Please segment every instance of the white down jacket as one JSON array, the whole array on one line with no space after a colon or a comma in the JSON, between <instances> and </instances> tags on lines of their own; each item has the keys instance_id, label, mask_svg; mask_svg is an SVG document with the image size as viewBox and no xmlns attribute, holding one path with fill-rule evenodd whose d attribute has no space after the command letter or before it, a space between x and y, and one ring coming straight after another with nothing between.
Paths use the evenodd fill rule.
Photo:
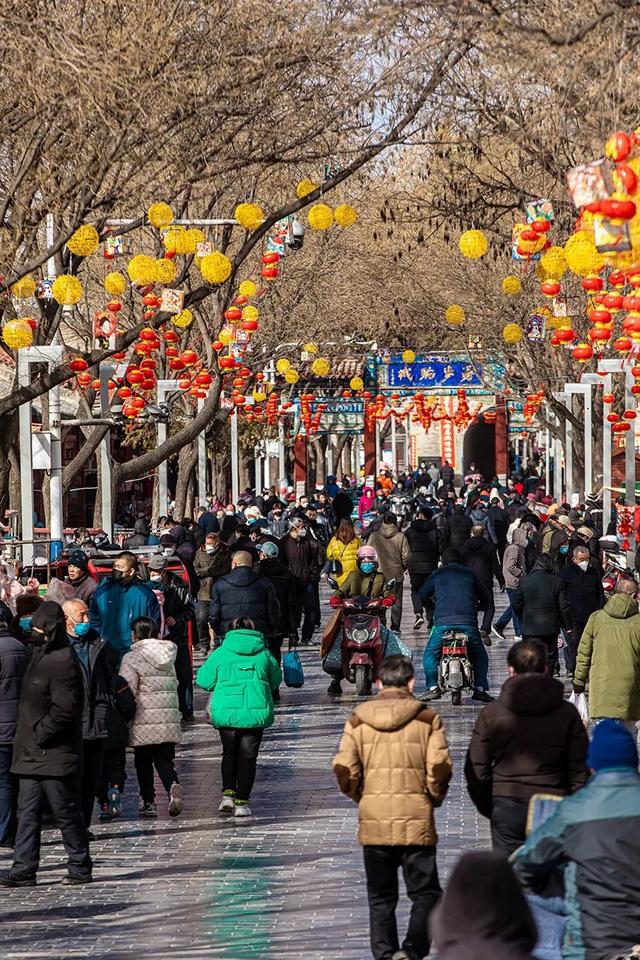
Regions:
<instances>
[{"instance_id":1,"label":"white down jacket","mask_svg":"<svg viewBox=\"0 0 640 960\"><path fill-rule=\"evenodd\" d=\"M177 680L174 666L177 650L175 644L168 640L152 638L136 641L129 652L123 657L119 673L127 682L136 700L136 713L130 729L130 744L135 747L168 742L176 743L180 740L181 728L177 689Z\"/></svg>"}]
</instances>

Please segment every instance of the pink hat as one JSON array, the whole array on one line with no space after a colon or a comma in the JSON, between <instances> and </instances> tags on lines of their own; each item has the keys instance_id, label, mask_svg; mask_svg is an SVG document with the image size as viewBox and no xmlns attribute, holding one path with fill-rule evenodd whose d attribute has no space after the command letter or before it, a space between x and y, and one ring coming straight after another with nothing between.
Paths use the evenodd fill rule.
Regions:
<instances>
[{"instance_id":1,"label":"pink hat","mask_svg":"<svg viewBox=\"0 0 640 960\"><path fill-rule=\"evenodd\" d=\"M357 552L357 560L370 560L377 561L378 559L376 551L373 547L368 545L364 545L359 548Z\"/></svg>"}]
</instances>

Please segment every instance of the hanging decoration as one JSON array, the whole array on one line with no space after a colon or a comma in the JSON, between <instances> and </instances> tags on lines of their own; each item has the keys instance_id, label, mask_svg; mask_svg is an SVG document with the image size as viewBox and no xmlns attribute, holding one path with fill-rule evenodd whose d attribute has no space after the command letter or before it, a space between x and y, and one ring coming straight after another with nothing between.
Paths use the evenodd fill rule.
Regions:
<instances>
[{"instance_id":1,"label":"hanging decoration","mask_svg":"<svg viewBox=\"0 0 640 960\"><path fill-rule=\"evenodd\" d=\"M459 239L459 249L463 256L468 259L478 259L482 257L487 253L489 246L488 241L485 234L481 230L472 229L464 232Z\"/></svg>"},{"instance_id":2,"label":"hanging decoration","mask_svg":"<svg viewBox=\"0 0 640 960\"><path fill-rule=\"evenodd\" d=\"M264 213L258 205L251 203L241 203L236 208L234 212L234 217L242 227L249 231L253 231L259 228L262 224L265 218Z\"/></svg>"},{"instance_id":3,"label":"hanging decoration","mask_svg":"<svg viewBox=\"0 0 640 960\"><path fill-rule=\"evenodd\" d=\"M51 290L54 299L60 304L66 306L75 305L81 298L83 294L83 288L81 283L78 278L72 275L64 274L59 276L54 280Z\"/></svg>"},{"instance_id":4,"label":"hanging decoration","mask_svg":"<svg viewBox=\"0 0 640 960\"><path fill-rule=\"evenodd\" d=\"M308 221L311 228L320 231L329 229L333 222L334 216L333 212L329 206L323 203L317 203L310 208L308 212Z\"/></svg>"},{"instance_id":5,"label":"hanging decoration","mask_svg":"<svg viewBox=\"0 0 640 960\"><path fill-rule=\"evenodd\" d=\"M226 281L232 273L232 264L228 257L217 251L203 256L200 265L200 270L204 280L212 284L220 284Z\"/></svg>"},{"instance_id":6,"label":"hanging decoration","mask_svg":"<svg viewBox=\"0 0 640 960\"><path fill-rule=\"evenodd\" d=\"M457 304L453 304L446 309L445 314L445 318L447 323L452 326L460 326L464 323L465 317L465 313L462 307Z\"/></svg>"},{"instance_id":7,"label":"hanging decoration","mask_svg":"<svg viewBox=\"0 0 640 960\"><path fill-rule=\"evenodd\" d=\"M151 225L159 229L169 226L174 221L174 214L172 209L166 202L158 202L151 205L147 212L148 219Z\"/></svg>"},{"instance_id":8,"label":"hanging decoration","mask_svg":"<svg viewBox=\"0 0 640 960\"><path fill-rule=\"evenodd\" d=\"M72 254L79 257L86 257L96 252L99 246L100 239L97 229L92 225L83 225L74 232L67 242L67 247Z\"/></svg>"}]
</instances>

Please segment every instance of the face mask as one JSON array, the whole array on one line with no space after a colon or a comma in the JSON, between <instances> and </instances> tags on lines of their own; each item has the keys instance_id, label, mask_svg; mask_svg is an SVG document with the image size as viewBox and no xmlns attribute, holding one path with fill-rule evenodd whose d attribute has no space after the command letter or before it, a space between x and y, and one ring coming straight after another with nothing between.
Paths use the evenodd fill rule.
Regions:
<instances>
[{"instance_id":1,"label":"face mask","mask_svg":"<svg viewBox=\"0 0 640 960\"><path fill-rule=\"evenodd\" d=\"M363 573L368 574L373 573L377 565L373 562L363 562L360 564L360 568Z\"/></svg>"},{"instance_id":2,"label":"face mask","mask_svg":"<svg viewBox=\"0 0 640 960\"><path fill-rule=\"evenodd\" d=\"M565 545L560 546L559 551L560 554L564 555L568 554L569 549L569 545L567 544L563 544Z\"/></svg>"},{"instance_id":3,"label":"face mask","mask_svg":"<svg viewBox=\"0 0 640 960\"><path fill-rule=\"evenodd\" d=\"M171 547L168 547L163 549L163 555L166 557L171 557L173 556L175 552L175 548Z\"/></svg>"},{"instance_id":4,"label":"face mask","mask_svg":"<svg viewBox=\"0 0 640 960\"><path fill-rule=\"evenodd\" d=\"M215 553L216 549L216 547L212 545L205 545L205 550L207 554L211 554Z\"/></svg>"},{"instance_id":5,"label":"face mask","mask_svg":"<svg viewBox=\"0 0 640 960\"><path fill-rule=\"evenodd\" d=\"M583 561L578 561L577 565L584 573L588 569L589 563L588 559Z\"/></svg>"},{"instance_id":6,"label":"face mask","mask_svg":"<svg viewBox=\"0 0 640 960\"><path fill-rule=\"evenodd\" d=\"M74 632L75 636L80 637L85 637L88 633L90 629L90 622L81 622L76 624L74 628Z\"/></svg>"},{"instance_id":7,"label":"face mask","mask_svg":"<svg viewBox=\"0 0 640 960\"><path fill-rule=\"evenodd\" d=\"M160 573L150 573L149 578L151 582L157 583L162 581L162 574Z\"/></svg>"},{"instance_id":8,"label":"face mask","mask_svg":"<svg viewBox=\"0 0 640 960\"><path fill-rule=\"evenodd\" d=\"M124 571L120 570L121 569L114 568L111 575L111 579L117 582L121 582L124 578Z\"/></svg>"},{"instance_id":9,"label":"face mask","mask_svg":"<svg viewBox=\"0 0 640 960\"><path fill-rule=\"evenodd\" d=\"M19 626L22 630L27 631L31 630L32 623L32 619L31 615L26 617L21 617L19 620Z\"/></svg>"},{"instance_id":10,"label":"face mask","mask_svg":"<svg viewBox=\"0 0 640 960\"><path fill-rule=\"evenodd\" d=\"M298 533L300 539L306 537L307 532L306 529L302 528L304 529L300 529Z\"/></svg>"}]
</instances>

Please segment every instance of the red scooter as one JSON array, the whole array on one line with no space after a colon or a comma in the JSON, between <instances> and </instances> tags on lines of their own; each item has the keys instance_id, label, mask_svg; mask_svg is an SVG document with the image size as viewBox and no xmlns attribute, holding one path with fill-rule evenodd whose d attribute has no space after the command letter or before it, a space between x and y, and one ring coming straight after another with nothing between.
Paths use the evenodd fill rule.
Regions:
<instances>
[{"instance_id":1,"label":"red scooter","mask_svg":"<svg viewBox=\"0 0 640 960\"><path fill-rule=\"evenodd\" d=\"M364 596L346 598L332 597L332 606L342 608L342 635L341 646L342 674L344 678L355 685L357 696L363 696L369 694L378 675L378 669L385 655L382 630L385 620L385 610L395 602L395 598L391 596L384 598L372 598ZM337 582L328 577L329 584L338 588ZM396 581L390 581L388 586L392 588Z\"/></svg>"}]
</instances>

